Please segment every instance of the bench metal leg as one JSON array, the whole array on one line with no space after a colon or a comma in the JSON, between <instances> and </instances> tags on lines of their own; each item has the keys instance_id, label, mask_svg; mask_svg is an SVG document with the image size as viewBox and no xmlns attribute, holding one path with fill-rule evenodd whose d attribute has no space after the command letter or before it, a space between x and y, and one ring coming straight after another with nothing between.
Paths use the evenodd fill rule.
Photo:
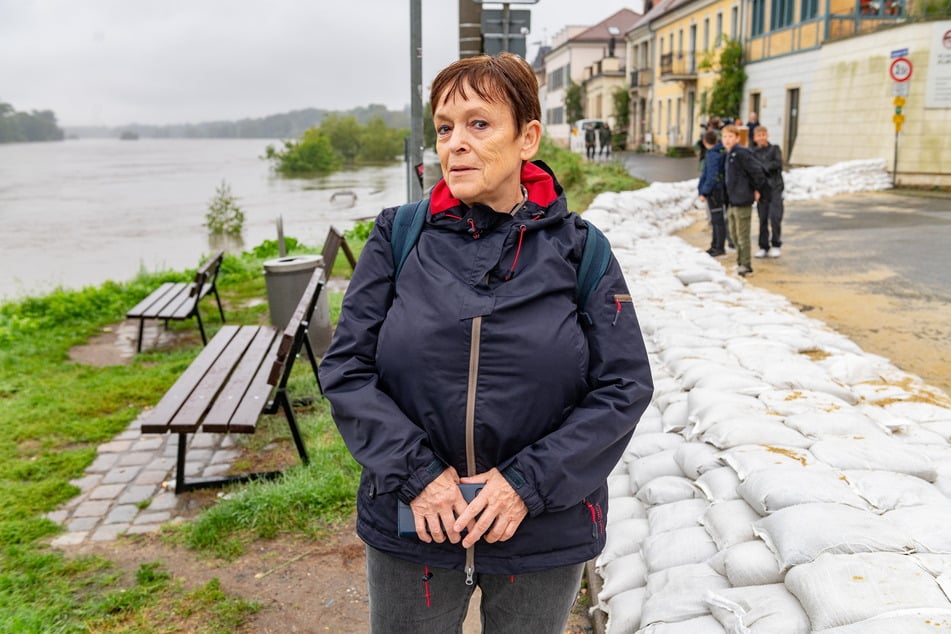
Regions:
<instances>
[{"instance_id":1,"label":"bench metal leg","mask_svg":"<svg viewBox=\"0 0 951 634\"><path fill-rule=\"evenodd\" d=\"M295 415L287 394L285 390L279 390L276 398L284 412L287 419L291 434L303 464L309 464L309 457L297 424Z\"/></svg>"},{"instance_id":2,"label":"bench metal leg","mask_svg":"<svg viewBox=\"0 0 951 634\"><path fill-rule=\"evenodd\" d=\"M142 343L144 327L144 318L140 318L139 321L138 335L137 348L137 352L141 353L142 347Z\"/></svg>"},{"instance_id":3,"label":"bench metal leg","mask_svg":"<svg viewBox=\"0 0 951 634\"><path fill-rule=\"evenodd\" d=\"M225 317L222 305L218 291L216 286L213 290L218 307L222 323L225 323Z\"/></svg>"},{"instance_id":4,"label":"bench metal leg","mask_svg":"<svg viewBox=\"0 0 951 634\"><path fill-rule=\"evenodd\" d=\"M178 433L175 494L179 494L200 489L221 487L231 484L244 483L256 480L267 480L274 479L283 474L282 470L216 477L196 478L190 481L186 481L185 470L188 439L188 433ZM309 456L301 434L289 399L285 390L278 390L273 404L280 407L285 414L294 444L304 465L310 464Z\"/></svg>"},{"instance_id":5,"label":"bench metal leg","mask_svg":"<svg viewBox=\"0 0 951 634\"><path fill-rule=\"evenodd\" d=\"M198 324L203 343L203 345L207 345L207 339L205 331L201 317L199 312L196 306L195 314Z\"/></svg>"}]
</instances>

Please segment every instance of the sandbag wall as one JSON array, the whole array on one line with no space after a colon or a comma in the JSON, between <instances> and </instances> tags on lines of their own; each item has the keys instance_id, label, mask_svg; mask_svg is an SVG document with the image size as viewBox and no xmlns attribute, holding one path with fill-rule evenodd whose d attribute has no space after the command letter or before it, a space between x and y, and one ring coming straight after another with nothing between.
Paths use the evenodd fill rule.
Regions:
<instances>
[{"instance_id":1,"label":"sandbag wall","mask_svg":"<svg viewBox=\"0 0 951 634\"><path fill-rule=\"evenodd\" d=\"M595 607L607 613L607 633L703 634L721 632L859 634L951 631L951 398L795 309L785 298L761 291L729 275L716 260L666 233L693 220L689 214L696 209L696 180L598 196L585 216L605 231L626 274L649 351L656 388L654 399L609 481L608 542L595 567L604 581ZM807 198L837 192L825 183L865 183L866 189L883 189L884 163L863 161L787 174L787 190Z\"/></svg>"}]
</instances>

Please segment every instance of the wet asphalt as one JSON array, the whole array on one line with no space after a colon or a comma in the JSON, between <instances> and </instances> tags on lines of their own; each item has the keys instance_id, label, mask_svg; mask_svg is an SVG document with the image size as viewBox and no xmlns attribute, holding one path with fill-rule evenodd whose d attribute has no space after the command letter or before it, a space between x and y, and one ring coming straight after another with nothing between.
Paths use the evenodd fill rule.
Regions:
<instances>
[{"instance_id":1,"label":"wet asphalt","mask_svg":"<svg viewBox=\"0 0 951 634\"><path fill-rule=\"evenodd\" d=\"M885 281L869 282L868 291L898 297L911 295L943 304L951 320L951 193L896 189L887 191L845 194L809 201L786 201L783 224L784 264L790 273L811 276L861 274L876 266L889 268L895 275ZM697 158L673 158L651 154L619 153L613 158L625 166L629 173L648 182L676 182L697 177L698 163ZM759 224L754 220L754 232Z\"/></svg>"}]
</instances>

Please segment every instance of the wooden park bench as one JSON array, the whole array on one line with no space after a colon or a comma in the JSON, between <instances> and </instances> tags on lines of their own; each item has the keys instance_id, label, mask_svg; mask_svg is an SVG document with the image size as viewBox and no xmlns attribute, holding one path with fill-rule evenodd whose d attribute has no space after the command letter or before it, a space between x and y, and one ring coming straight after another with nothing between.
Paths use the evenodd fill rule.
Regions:
<instances>
[{"instance_id":1,"label":"wooden park bench","mask_svg":"<svg viewBox=\"0 0 951 634\"><path fill-rule=\"evenodd\" d=\"M126 318L139 320L137 351L141 353L144 324L146 319L164 320L166 328L170 320L184 320L196 317L203 343L208 344L199 309L199 304L202 298L213 293L217 303L222 322L226 321L216 283L217 276L224 256L224 251L219 251L216 255L205 262L197 271L193 283L177 283L167 282L162 284L144 299L126 313Z\"/></svg>"},{"instance_id":2,"label":"wooden park bench","mask_svg":"<svg viewBox=\"0 0 951 634\"><path fill-rule=\"evenodd\" d=\"M175 493L280 475L281 471L263 472L213 478L197 478L186 483L185 472L188 435L200 433L254 433L261 415L283 411L302 462L307 465L309 460L287 392L287 385L295 360L304 346L320 390L316 358L306 331L323 287L323 270L317 267L312 275L287 326L281 332L269 326L223 326L151 411L142 419L142 433L178 433Z\"/></svg>"}]
</instances>

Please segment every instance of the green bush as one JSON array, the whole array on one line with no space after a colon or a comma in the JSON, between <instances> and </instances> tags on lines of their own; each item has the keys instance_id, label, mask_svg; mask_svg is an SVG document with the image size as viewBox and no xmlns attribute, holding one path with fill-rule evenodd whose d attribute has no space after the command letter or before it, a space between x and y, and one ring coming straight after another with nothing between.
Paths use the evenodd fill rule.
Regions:
<instances>
[{"instance_id":1,"label":"green bush","mask_svg":"<svg viewBox=\"0 0 951 634\"><path fill-rule=\"evenodd\" d=\"M284 150L277 150L271 145L267 145L265 158L272 161L275 170L279 173L289 176L309 175L317 173L328 173L340 168L341 162L330 141L318 128L312 127L307 130L299 141L284 141Z\"/></svg>"}]
</instances>

